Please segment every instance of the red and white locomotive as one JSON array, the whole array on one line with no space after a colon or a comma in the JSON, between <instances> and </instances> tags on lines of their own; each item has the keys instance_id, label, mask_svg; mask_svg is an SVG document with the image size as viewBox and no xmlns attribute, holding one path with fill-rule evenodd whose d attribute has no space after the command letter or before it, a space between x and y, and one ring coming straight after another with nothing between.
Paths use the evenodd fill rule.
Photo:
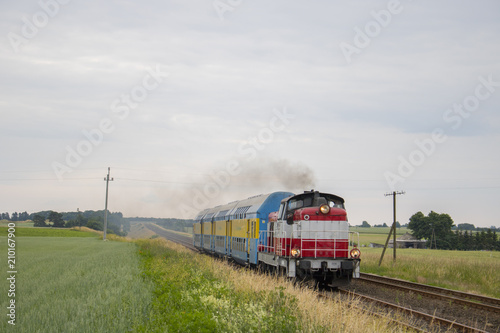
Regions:
<instances>
[{"instance_id":1,"label":"red and white locomotive","mask_svg":"<svg viewBox=\"0 0 500 333\"><path fill-rule=\"evenodd\" d=\"M323 285L339 286L347 284L353 278L359 278L360 266L360 251L355 246L352 237L355 233L350 233L343 199L335 195L313 191L309 191L282 200L278 211L270 214L267 231L262 231L260 241L261 246L258 255L259 262L266 267L277 267L286 272L287 276L302 279L312 279ZM357 241L359 244L359 235Z\"/></svg>"},{"instance_id":2,"label":"red and white locomotive","mask_svg":"<svg viewBox=\"0 0 500 333\"><path fill-rule=\"evenodd\" d=\"M348 284L352 278L359 278L360 268L360 251L355 246L353 235L358 235L356 240L359 244L359 234L350 232L343 199L336 195L315 191L308 191L297 195L287 192L278 192L253 197L202 211L194 222L194 245L201 250L218 256L231 258L240 263L258 266L267 270L278 271L289 277L301 280L314 280L320 285L340 286Z\"/></svg>"}]
</instances>

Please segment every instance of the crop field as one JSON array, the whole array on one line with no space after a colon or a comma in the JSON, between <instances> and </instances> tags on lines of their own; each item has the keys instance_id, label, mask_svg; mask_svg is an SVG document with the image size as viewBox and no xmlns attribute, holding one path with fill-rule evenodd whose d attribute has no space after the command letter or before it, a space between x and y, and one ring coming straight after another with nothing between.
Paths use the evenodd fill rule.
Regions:
<instances>
[{"instance_id":1,"label":"crop field","mask_svg":"<svg viewBox=\"0 0 500 333\"><path fill-rule=\"evenodd\" d=\"M17 228L15 233L16 237L93 237L97 237L96 233L88 231L80 231L76 229L68 229L42 228ZM0 227L0 236L6 236L8 231L8 227ZM88 230L90 229L84 228Z\"/></svg>"},{"instance_id":2,"label":"crop field","mask_svg":"<svg viewBox=\"0 0 500 333\"><path fill-rule=\"evenodd\" d=\"M380 268L378 265L383 249L366 247L371 243L385 244L390 228L354 228L350 230L359 232L362 255L361 272L378 274L441 287L480 294L492 297L500 298L500 273L500 251L453 251L422 249L397 249L395 264L393 260L393 248L388 248L385 253L384 259ZM397 237L410 231L405 228L397 228Z\"/></svg>"},{"instance_id":3,"label":"crop field","mask_svg":"<svg viewBox=\"0 0 500 333\"><path fill-rule=\"evenodd\" d=\"M15 222L16 226L16 228L19 227L33 227L33 225L34 223L30 220L27 221ZM7 227L9 223L13 223L11 221L5 220L0 220L0 227Z\"/></svg>"},{"instance_id":4,"label":"crop field","mask_svg":"<svg viewBox=\"0 0 500 333\"><path fill-rule=\"evenodd\" d=\"M349 231L358 232L359 234L360 246L369 246L370 243L385 244L387 238L391 228L381 227L362 228L358 227L351 227ZM410 231L406 228L397 228L396 233L397 237L404 235L405 233ZM391 234L391 239L393 237Z\"/></svg>"},{"instance_id":5,"label":"crop field","mask_svg":"<svg viewBox=\"0 0 500 333\"><path fill-rule=\"evenodd\" d=\"M479 294L492 297L500 298L500 251L454 251L419 249L397 249L395 264L393 260L393 249L387 249L381 267L377 266L382 252L382 248L362 248L361 264L362 272L378 274L441 287Z\"/></svg>"},{"instance_id":6,"label":"crop field","mask_svg":"<svg viewBox=\"0 0 500 333\"><path fill-rule=\"evenodd\" d=\"M9 286L5 278L0 285L2 317L0 324L0 332L128 332L145 320L152 293L152 285L142 278L140 263L136 245L132 243L99 240L97 235L90 233L92 237L20 237L21 227L16 232L16 290L15 294L16 312L16 326L7 323L7 296ZM0 248L3 253L7 253L6 238L3 234L0 238ZM8 272L6 258L0 265L3 272ZM49 230L53 232L79 233L71 230ZM37 232L42 229L32 229ZM82 231L81 236L87 236Z\"/></svg>"}]
</instances>

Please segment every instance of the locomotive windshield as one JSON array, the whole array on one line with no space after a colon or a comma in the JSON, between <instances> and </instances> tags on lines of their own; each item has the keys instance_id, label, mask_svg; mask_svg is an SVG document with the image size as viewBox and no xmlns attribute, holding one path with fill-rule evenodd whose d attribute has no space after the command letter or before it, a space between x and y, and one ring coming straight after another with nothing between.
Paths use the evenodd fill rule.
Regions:
<instances>
[{"instance_id":1,"label":"locomotive windshield","mask_svg":"<svg viewBox=\"0 0 500 333\"><path fill-rule=\"evenodd\" d=\"M289 211L307 207L318 207L324 204L328 205L332 208L340 208L344 209L344 200L337 196L329 194L316 192L306 192L306 193L299 195L293 197L288 200L288 204L287 209Z\"/></svg>"}]
</instances>

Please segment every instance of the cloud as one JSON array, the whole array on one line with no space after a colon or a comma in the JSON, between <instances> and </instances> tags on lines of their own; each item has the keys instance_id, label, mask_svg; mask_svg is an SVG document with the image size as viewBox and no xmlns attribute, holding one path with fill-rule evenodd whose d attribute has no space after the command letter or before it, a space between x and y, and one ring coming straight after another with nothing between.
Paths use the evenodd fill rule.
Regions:
<instances>
[{"instance_id":1,"label":"cloud","mask_svg":"<svg viewBox=\"0 0 500 333\"><path fill-rule=\"evenodd\" d=\"M68 3L15 54L6 35L10 32L22 35L23 17L30 19L41 9L38 2L0 3L0 29L5 37L0 44L1 102L0 145L0 170L25 170L18 178L43 177L30 170L44 171L43 176L56 179L51 168L52 161L65 161L68 146L75 147L104 118L112 118L115 128L69 176L101 178L109 165L123 178L150 179L148 174L133 174L118 167L145 170L169 170L168 176L160 173L159 180L167 183L131 181L112 184L120 190L116 208L165 216L177 213L158 202L162 197L156 190L163 188L174 196L182 187L167 181L206 182L204 177L196 177L239 155L238 147L268 125L273 109L285 106L297 116L258 156L258 161L237 182L253 178L259 186L232 188L223 200L277 189L295 187L273 176L276 170L272 165L281 164L280 175L286 170L297 172L305 165L308 174L314 174L314 185L324 190L345 193L355 209L349 213L355 219L370 219L362 215L384 216L369 194L387 191L382 173L397 168L399 156L406 156L415 149L415 139L421 139L437 128L444 128L450 139L407 182L408 187L420 179L446 179L450 164L465 187L479 173L493 179L500 162L495 158L500 123L497 113L500 95L497 91L455 130L442 118L445 111L474 93L480 75L500 80L498 30L499 3L487 0L479 6L473 3L440 3L400 1L404 8L348 65L339 48L341 41L353 42L356 27L362 28L374 16L370 13L387 7L387 1L346 3L322 1L312 3L279 1L271 3L260 1L244 2L220 20L210 1L178 1L152 1L147 4L125 1ZM85 202L89 210L101 203L96 198L99 184L72 190L70 179L65 184L17 182L15 194L30 193L34 186L55 204L63 192L65 197L58 209L65 210L75 202ZM124 119L118 119L111 109L112 102L141 83L147 70L159 63L170 76ZM27 194L26 200L13 196L1 197L6 207L17 207L20 200L41 208L47 201L36 195ZM444 194L435 193L417 197L423 206L440 201ZM305 181L297 190L309 189L311 182ZM451 206L460 215L464 210L461 205ZM474 161L463 161L461 156L475 156ZM478 146L490 153L476 155ZM295 175L286 179L308 179ZM489 209L487 221L495 216ZM364 209L363 202L375 209Z\"/></svg>"}]
</instances>

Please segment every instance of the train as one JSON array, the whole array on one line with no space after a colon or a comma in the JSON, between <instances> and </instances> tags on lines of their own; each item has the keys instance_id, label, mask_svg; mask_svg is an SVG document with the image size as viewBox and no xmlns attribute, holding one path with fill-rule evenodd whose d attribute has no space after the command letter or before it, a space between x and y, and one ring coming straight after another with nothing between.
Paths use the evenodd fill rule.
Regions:
<instances>
[{"instance_id":1,"label":"train","mask_svg":"<svg viewBox=\"0 0 500 333\"><path fill-rule=\"evenodd\" d=\"M343 198L336 195L312 190L297 194L286 192L277 192L262 194L203 210L196 217L193 225L194 237L194 245L198 250L216 256L232 260L240 264L259 268L265 271L275 272L300 281L312 281L318 286L324 287L328 286L335 287L345 286L360 276L360 250L356 247L359 242L359 233L350 232Z\"/></svg>"}]
</instances>

